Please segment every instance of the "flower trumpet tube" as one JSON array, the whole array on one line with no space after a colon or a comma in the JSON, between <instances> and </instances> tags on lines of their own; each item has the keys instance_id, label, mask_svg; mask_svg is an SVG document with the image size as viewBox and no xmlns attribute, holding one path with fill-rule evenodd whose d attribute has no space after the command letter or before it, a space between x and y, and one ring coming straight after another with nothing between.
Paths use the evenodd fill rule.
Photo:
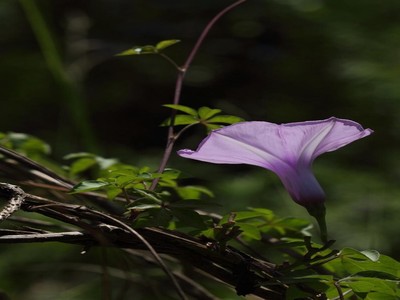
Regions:
<instances>
[{"instance_id":1,"label":"flower trumpet tube","mask_svg":"<svg viewBox=\"0 0 400 300\"><path fill-rule=\"evenodd\" d=\"M185 158L219 164L246 164L258 166L276 173L293 200L307 209L310 215L314 216L319 224L322 238L325 242L327 238L325 220L325 193L312 172L312 163L319 155L336 150L352 142L367 136L374 132L370 129L365 129L359 124L353 121L332 117L324 120L277 124L259 121L245 122L238 123L213 131L201 142L196 151L185 149L178 151L179 155Z\"/></svg>"}]
</instances>

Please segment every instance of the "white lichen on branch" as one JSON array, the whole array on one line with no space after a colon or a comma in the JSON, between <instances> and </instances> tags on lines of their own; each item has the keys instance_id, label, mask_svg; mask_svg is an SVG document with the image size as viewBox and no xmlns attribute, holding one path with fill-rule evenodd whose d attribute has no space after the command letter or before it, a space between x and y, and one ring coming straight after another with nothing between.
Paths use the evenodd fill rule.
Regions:
<instances>
[{"instance_id":1,"label":"white lichen on branch","mask_svg":"<svg viewBox=\"0 0 400 300\"><path fill-rule=\"evenodd\" d=\"M2 194L6 194L6 195L9 199L8 203L1 209L0 214L0 222L7 219L9 217L20 208L25 199L26 195L24 191L20 188L17 186L11 184L5 183L0 183L0 191Z\"/></svg>"}]
</instances>

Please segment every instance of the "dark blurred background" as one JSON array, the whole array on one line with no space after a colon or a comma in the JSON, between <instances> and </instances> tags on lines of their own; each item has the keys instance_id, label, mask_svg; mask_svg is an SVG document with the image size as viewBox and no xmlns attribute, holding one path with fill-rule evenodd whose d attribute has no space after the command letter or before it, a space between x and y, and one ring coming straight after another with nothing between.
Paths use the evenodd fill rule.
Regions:
<instances>
[{"instance_id":1,"label":"dark blurred background","mask_svg":"<svg viewBox=\"0 0 400 300\"><path fill-rule=\"evenodd\" d=\"M374 135L318 159L315 164L315 171L328 196L328 226L339 247L348 246L361 249L372 248L400 259L400 242L398 238L400 203L399 115L400 111L400 2L392 0L373 1L369 0L337 1L307 0L249 0L226 15L214 26L188 72L182 95L181 104L194 107L208 106L222 109L226 113L240 116L248 120L262 120L279 123L336 117L352 119L375 131ZM0 91L1 107L0 132L27 132L46 141L53 147L52 158L57 161L70 152L87 151L156 169L166 140L166 129L158 126L168 116L169 110L160 105L172 102L176 73L171 65L160 57L151 55L119 57L113 55L133 46L151 44L168 39L181 39L180 43L164 51L179 64L183 63L204 26L219 11L233 1L95 0L34 0L56 44L56 52L46 48L46 40L38 42L38 36L43 36L42 30L31 25L38 21L29 0L0 0ZM183 170L188 177L199 178L200 182L214 190L217 202L223 204L221 214L251 206L271 208L281 215L309 218L305 210L292 202L274 174L258 168L242 166L212 165L189 161L173 156L169 166ZM196 147L206 132L195 129L183 136L176 148Z\"/></svg>"}]
</instances>

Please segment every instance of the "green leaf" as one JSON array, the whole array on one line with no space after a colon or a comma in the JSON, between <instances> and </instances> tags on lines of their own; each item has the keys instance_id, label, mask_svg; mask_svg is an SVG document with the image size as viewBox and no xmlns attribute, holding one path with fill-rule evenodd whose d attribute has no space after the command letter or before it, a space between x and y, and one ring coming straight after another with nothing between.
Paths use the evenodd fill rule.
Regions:
<instances>
[{"instance_id":1,"label":"green leaf","mask_svg":"<svg viewBox=\"0 0 400 300\"><path fill-rule=\"evenodd\" d=\"M300 289L301 283L305 283L307 287L311 292L313 289L316 291L324 292L330 289L330 285L329 283L333 281L333 276L329 275L312 274L310 270L303 270L289 273L288 276L279 277L279 281L284 283L289 284L289 288L286 293L286 299L290 299L294 300L305 299L313 298L311 294L306 293L306 289Z\"/></svg>"},{"instance_id":2,"label":"green leaf","mask_svg":"<svg viewBox=\"0 0 400 300\"><path fill-rule=\"evenodd\" d=\"M242 234L252 239L257 240L261 240L261 235L260 231L258 227L253 225L240 222L237 222L236 225L242 230Z\"/></svg>"},{"instance_id":3,"label":"green leaf","mask_svg":"<svg viewBox=\"0 0 400 300\"><path fill-rule=\"evenodd\" d=\"M270 209L260 208L250 208L250 210L258 213L262 214L265 219L270 220L274 218L275 216L273 212L274 211L268 210Z\"/></svg>"},{"instance_id":4,"label":"green leaf","mask_svg":"<svg viewBox=\"0 0 400 300\"><path fill-rule=\"evenodd\" d=\"M209 197L214 197L214 194L208 189L204 187L200 186L186 186L182 187L177 187L176 190L179 196L184 199L200 199L201 195L205 195Z\"/></svg>"},{"instance_id":5,"label":"green leaf","mask_svg":"<svg viewBox=\"0 0 400 300\"><path fill-rule=\"evenodd\" d=\"M181 171L174 169L168 168L167 167L161 175L161 178L164 179L176 179L180 177Z\"/></svg>"},{"instance_id":6,"label":"green leaf","mask_svg":"<svg viewBox=\"0 0 400 300\"><path fill-rule=\"evenodd\" d=\"M259 212L257 213L262 213L263 215L270 216L274 216L274 212L272 210L264 208L254 207L252 207L248 208L252 211Z\"/></svg>"},{"instance_id":7,"label":"green leaf","mask_svg":"<svg viewBox=\"0 0 400 300\"><path fill-rule=\"evenodd\" d=\"M90 191L98 190L105 187L109 185L110 183L104 181L96 180L86 180L88 181L83 181L74 186L70 192L71 193L87 192Z\"/></svg>"},{"instance_id":8,"label":"green leaf","mask_svg":"<svg viewBox=\"0 0 400 300\"><path fill-rule=\"evenodd\" d=\"M364 300L397 300L400 298L397 296L389 295L384 293L372 292L373 293L369 293Z\"/></svg>"},{"instance_id":9,"label":"green leaf","mask_svg":"<svg viewBox=\"0 0 400 300\"><path fill-rule=\"evenodd\" d=\"M111 200L112 200L121 194L123 190L120 188L116 187L109 185L111 186L107 186L106 189L107 198Z\"/></svg>"},{"instance_id":10,"label":"green leaf","mask_svg":"<svg viewBox=\"0 0 400 300\"><path fill-rule=\"evenodd\" d=\"M157 209L153 210L157 213L154 214L154 220L153 218L154 225L152 226L157 226L168 227L169 224L173 217L170 211L169 211L165 209Z\"/></svg>"},{"instance_id":11,"label":"green leaf","mask_svg":"<svg viewBox=\"0 0 400 300\"><path fill-rule=\"evenodd\" d=\"M39 139L31 137L30 137L21 145L19 151L22 151L31 157L35 155L46 155L50 154L51 150L50 146L44 142Z\"/></svg>"},{"instance_id":12,"label":"green leaf","mask_svg":"<svg viewBox=\"0 0 400 300\"><path fill-rule=\"evenodd\" d=\"M78 153L72 153L65 156L64 157L65 160L78 159L70 166L70 173L73 175L84 171L97 164L100 170L105 170L118 163L118 160L113 158L104 158L100 156L95 155L91 153L80 152Z\"/></svg>"},{"instance_id":13,"label":"green leaf","mask_svg":"<svg viewBox=\"0 0 400 300\"><path fill-rule=\"evenodd\" d=\"M172 39L170 40L159 41L161 42L157 43L156 48L159 52L160 51L171 46L180 42L180 40L174 39Z\"/></svg>"},{"instance_id":14,"label":"green leaf","mask_svg":"<svg viewBox=\"0 0 400 300\"><path fill-rule=\"evenodd\" d=\"M158 53L158 49L155 46L151 45L146 45L144 46L135 46L130 49L124 51L117 54L115 55L118 56L126 56L135 55L152 54L156 54Z\"/></svg>"},{"instance_id":15,"label":"green leaf","mask_svg":"<svg viewBox=\"0 0 400 300\"><path fill-rule=\"evenodd\" d=\"M111 170L109 170L108 175L109 179L110 178L121 176L136 176L138 172L137 173L137 169L121 167L122 168L118 168Z\"/></svg>"},{"instance_id":16,"label":"green leaf","mask_svg":"<svg viewBox=\"0 0 400 300\"><path fill-rule=\"evenodd\" d=\"M176 208L171 208L171 213L181 222L180 226L184 225L184 227L193 227L199 229L205 229L207 228L203 220L203 219L196 211L188 209Z\"/></svg>"},{"instance_id":17,"label":"green leaf","mask_svg":"<svg viewBox=\"0 0 400 300\"><path fill-rule=\"evenodd\" d=\"M286 217L288 218L283 218L276 221L271 225L274 227L280 227L286 230L299 231L301 231L306 228L310 226L310 222L307 220L291 217Z\"/></svg>"},{"instance_id":18,"label":"green leaf","mask_svg":"<svg viewBox=\"0 0 400 300\"><path fill-rule=\"evenodd\" d=\"M134 55L153 54L157 54L162 50L171 46L179 42L180 42L180 40L172 39L171 40L167 40L161 41L154 46L154 45L135 46L130 49L121 52L115 55L118 56L127 56Z\"/></svg>"},{"instance_id":19,"label":"green leaf","mask_svg":"<svg viewBox=\"0 0 400 300\"><path fill-rule=\"evenodd\" d=\"M365 271L359 272L358 271L357 276L364 277L370 277L383 279L394 280L399 280L399 277L393 275L385 272L375 271L371 270L373 271Z\"/></svg>"},{"instance_id":20,"label":"green leaf","mask_svg":"<svg viewBox=\"0 0 400 300\"><path fill-rule=\"evenodd\" d=\"M118 160L113 158L105 158L98 156L95 157L97 163L102 171L109 168L114 165L118 163Z\"/></svg>"},{"instance_id":21,"label":"green leaf","mask_svg":"<svg viewBox=\"0 0 400 300\"><path fill-rule=\"evenodd\" d=\"M304 269L294 270L291 268L287 269L282 270L282 276L280 276L275 280L278 280L283 283L290 284L307 283L305 284L314 283L321 283L328 284L332 282L333 282L333 275L328 275L318 274L315 270L309 269Z\"/></svg>"},{"instance_id":22,"label":"green leaf","mask_svg":"<svg viewBox=\"0 0 400 300\"><path fill-rule=\"evenodd\" d=\"M215 239L216 240L222 244L224 244L240 235L242 232L239 226L227 223L225 224L220 225L222 226L217 226L213 228L212 229L212 233L211 238Z\"/></svg>"},{"instance_id":23,"label":"green leaf","mask_svg":"<svg viewBox=\"0 0 400 300\"><path fill-rule=\"evenodd\" d=\"M263 217L263 213L262 213L255 211L241 211L237 212L233 212L233 213L235 216L234 220L237 221L254 218L261 217ZM220 224L225 223L226 223L231 215L231 214L224 216L222 220L221 218Z\"/></svg>"},{"instance_id":24,"label":"green leaf","mask_svg":"<svg viewBox=\"0 0 400 300\"><path fill-rule=\"evenodd\" d=\"M285 300L291 300L306 299L310 299L311 294L304 291L295 285L290 285L288 289L286 290L285 295Z\"/></svg>"},{"instance_id":25,"label":"green leaf","mask_svg":"<svg viewBox=\"0 0 400 300\"><path fill-rule=\"evenodd\" d=\"M209 123L215 123L232 124L244 121L243 120L243 119L239 117L230 115L220 115L211 118L206 121Z\"/></svg>"},{"instance_id":26,"label":"green leaf","mask_svg":"<svg viewBox=\"0 0 400 300\"><path fill-rule=\"evenodd\" d=\"M137 55L141 53L139 51L139 53L133 49L127 49L129 50L125 50L115 55L118 56L124 56Z\"/></svg>"},{"instance_id":27,"label":"green leaf","mask_svg":"<svg viewBox=\"0 0 400 300\"><path fill-rule=\"evenodd\" d=\"M156 194L149 191L146 191L142 189L139 189L135 188L134 191L140 195L145 198L153 201L157 203L161 203L162 202L161 199L158 198Z\"/></svg>"},{"instance_id":28,"label":"green leaf","mask_svg":"<svg viewBox=\"0 0 400 300\"><path fill-rule=\"evenodd\" d=\"M375 271L388 274L397 277L395 278L400 278L400 263L393 259L389 257L381 254L378 261L373 261L367 256L361 252L351 248L345 248L340 252L340 256L343 268L351 275L358 274L356 273L371 271Z\"/></svg>"},{"instance_id":29,"label":"green leaf","mask_svg":"<svg viewBox=\"0 0 400 300\"><path fill-rule=\"evenodd\" d=\"M143 173L139 173L137 176L138 179L144 180L148 181L154 179L156 176L157 178L161 176L162 175L159 175L153 176L153 174L148 172L141 172Z\"/></svg>"},{"instance_id":30,"label":"green leaf","mask_svg":"<svg viewBox=\"0 0 400 300\"><path fill-rule=\"evenodd\" d=\"M148 209L141 213L139 219L138 217L135 221L134 227L155 227L159 226L164 227L168 227L169 224L173 217L171 213L165 209L153 208L155 209Z\"/></svg>"},{"instance_id":31,"label":"green leaf","mask_svg":"<svg viewBox=\"0 0 400 300\"><path fill-rule=\"evenodd\" d=\"M75 161L75 162L71 164L70 169L70 173L71 175L75 175L82 172L87 170L96 164L96 160L92 158L82 158Z\"/></svg>"},{"instance_id":32,"label":"green leaf","mask_svg":"<svg viewBox=\"0 0 400 300\"><path fill-rule=\"evenodd\" d=\"M196 110L190 107L181 105L170 104L166 104L162 106L170 108L180 111L181 111L193 116L198 117L198 114Z\"/></svg>"},{"instance_id":33,"label":"green leaf","mask_svg":"<svg viewBox=\"0 0 400 300\"><path fill-rule=\"evenodd\" d=\"M123 188L125 188L127 184L132 183L136 181L137 181L137 176L133 175L120 175L122 176L117 176L115 179L115 183L118 187Z\"/></svg>"},{"instance_id":34,"label":"green leaf","mask_svg":"<svg viewBox=\"0 0 400 300\"><path fill-rule=\"evenodd\" d=\"M203 120L207 120L213 116L221 112L221 110L219 109L212 109L208 107L200 107L198 111L198 113L199 117Z\"/></svg>"},{"instance_id":35,"label":"green leaf","mask_svg":"<svg viewBox=\"0 0 400 300\"><path fill-rule=\"evenodd\" d=\"M385 280L377 278L367 277L369 278L357 277L351 277L346 280L341 281L341 284L345 284L349 286L355 293L366 293L375 292L382 293L388 295L396 296L396 291L398 287L397 282L393 281Z\"/></svg>"},{"instance_id":36,"label":"green leaf","mask_svg":"<svg viewBox=\"0 0 400 300\"><path fill-rule=\"evenodd\" d=\"M50 154L51 150L50 146L46 143L38 138L24 133L9 132L0 139L0 144L8 148L10 148L32 158L36 158L41 156Z\"/></svg>"},{"instance_id":37,"label":"green leaf","mask_svg":"<svg viewBox=\"0 0 400 300\"><path fill-rule=\"evenodd\" d=\"M199 120L193 116L191 115L187 115L179 114L175 116L173 125L187 125L197 123L199 123ZM169 118L162 123L161 122L161 126L170 126L171 124L171 119Z\"/></svg>"},{"instance_id":38,"label":"green leaf","mask_svg":"<svg viewBox=\"0 0 400 300\"><path fill-rule=\"evenodd\" d=\"M205 125L207 129L207 133L211 132L212 131L220 128L224 126L220 125L207 123L203 124Z\"/></svg>"},{"instance_id":39,"label":"green leaf","mask_svg":"<svg viewBox=\"0 0 400 300\"><path fill-rule=\"evenodd\" d=\"M328 289L325 291L326 299L332 299L339 300L338 295L338 291L336 287L334 285L330 285ZM342 293L345 295L349 294L352 295L351 291L353 291L349 288L347 288L342 286L341 289ZM346 298L344 299L348 300L351 298Z\"/></svg>"},{"instance_id":40,"label":"green leaf","mask_svg":"<svg viewBox=\"0 0 400 300\"><path fill-rule=\"evenodd\" d=\"M63 159L66 160L82 158L94 158L95 156L94 154L86 152L79 152L75 153L71 153L64 156Z\"/></svg>"},{"instance_id":41,"label":"green leaf","mask_svg":"<svg viewBox=\"0 0 400 300\"><path fill-rule=\"evenodd\" d=\"M133 224L135 228L148 227L158 227L156 226L168 227L169 224L173 217L171 213L167 210L163 208L148 208L140 213L135 220ZM134 210L134 206L129 209Z\"/></svg>"}]
</instances>

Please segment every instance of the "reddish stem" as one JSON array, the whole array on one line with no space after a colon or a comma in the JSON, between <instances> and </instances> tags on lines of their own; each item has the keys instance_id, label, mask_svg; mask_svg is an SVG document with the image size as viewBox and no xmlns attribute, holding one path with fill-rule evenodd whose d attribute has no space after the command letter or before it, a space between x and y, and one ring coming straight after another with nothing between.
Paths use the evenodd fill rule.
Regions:
<instances>
[{"instance_id":1,"label":"reddish stem","mask_svg":"<svg viewBox=\"0 0 400 300\"><path fill-rule=\"evenodd\" d=\"M204 40L207 35L216 22L225 14L237 6L247 1L248 0L239 0L220 11L217 15L213 17L203 30L193 48L189 54L185 62L178 70L178 74L175 87L175 91L173 101L175 105L179 104L182 89L183 81L187 71ZM167 164L173 149L177 136L174 131L174 121L176 113L176 110L173 109L171 113L170 121L171 119L170 125L168 129L168 137L163 157L158 168L158 173L162 173L164 170ZM159 179L157 177L152 183L150 190L154 190L158 183Z\"/></svg>"}]
</instances>

